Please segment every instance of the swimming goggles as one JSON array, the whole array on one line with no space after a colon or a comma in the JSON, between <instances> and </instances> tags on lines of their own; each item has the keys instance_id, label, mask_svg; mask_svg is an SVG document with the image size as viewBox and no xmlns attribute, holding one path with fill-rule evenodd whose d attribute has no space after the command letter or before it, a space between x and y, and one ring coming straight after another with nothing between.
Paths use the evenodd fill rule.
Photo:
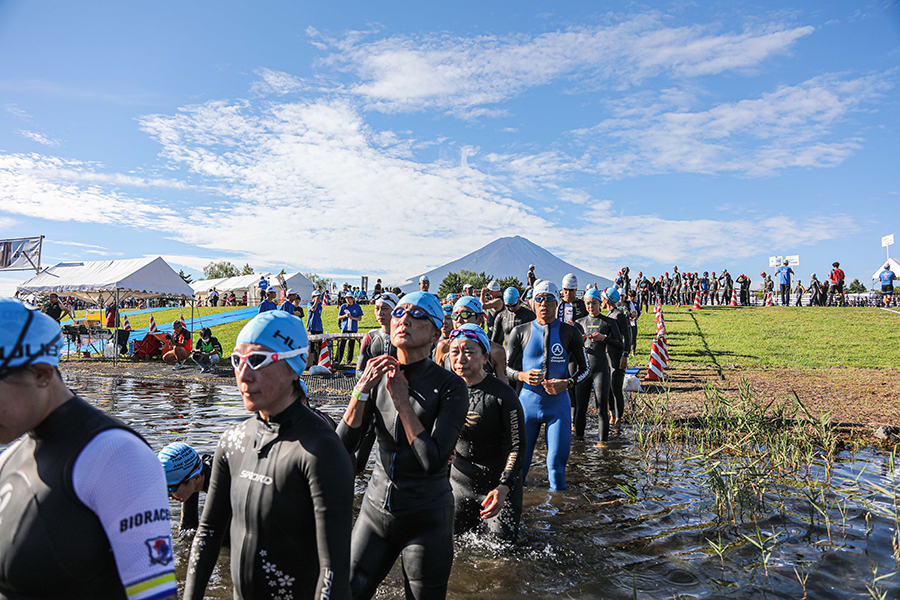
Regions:
<instances>
[{"instance_id":1,"label":"swimming goggles","mask_svg":"<svg viewBox=\"0 0 900 600\"><path fill-rule=\"evenodd\" d=\"M307 352L307 347L284 352L254 351L244 355L234 352L231 356L231 364L235 370L239 370L242 363L246 363L253 371L258 370L276 361L294 357L301 355Z\"/></svg>"},{"instance_id":2,"label":"swimming goggles","mask_svg":"<svg viewBox=\"0 0 900 600\"><path fill-rule=\"evenodd\" d=\"M200 458L198 457L196 462L191 468L188 475L178 484L170 485L167 486L168 493L170 496L175 493L178 489L193 477L197 475L203 470L197 472L197 468L201 466L200 463Z\"/></svg>"},{"instance_id":3,"label":"swimming goggles","mask_svg":"<svg viewBox=\"0 0 900 600\"><path fill-rule=\"evenodd\" d=\"M399 319L408 313L413 319L422 320L426 319L431 320L432 318L430 314L425 310L417 306L407 309L399 306L393 310L391 314L393 318Z\"/></svg>"},{"instance_id":4,"label":"swimming goggles","mask_svg":"<svg viewBox=\"0 0 900 600\"><path fill-rule=\"evenodd\" d=\"M490 352L490 348L485 345L485 340L481 339L476 331L471 329L460 329L462 328L452 330L448 338L450 340L458 339L462 337L476 341L484 348L486 352Z\"/></svg>"},{"instance_id":5,"label":"swimming goggles","mask_svg":"<svg viewBox=\"0 0 900 600\"><path fill-rule=\"evenodd\" d=\"M452 314L453 320L467 320L470 318L475 317L478 313L466 311L461 311Z\"/></svg>"},{"instance_id":6,"label":"swimming goggles","mask_svg":"<svg viewBox=\"0 0 900 600\"><path fill-rule=\"evenodd\" d=\"M556 302L556 297L551 294L541 294L534 297L534 302L541 304L547 302Z\"/></svg>"}]
</instances>

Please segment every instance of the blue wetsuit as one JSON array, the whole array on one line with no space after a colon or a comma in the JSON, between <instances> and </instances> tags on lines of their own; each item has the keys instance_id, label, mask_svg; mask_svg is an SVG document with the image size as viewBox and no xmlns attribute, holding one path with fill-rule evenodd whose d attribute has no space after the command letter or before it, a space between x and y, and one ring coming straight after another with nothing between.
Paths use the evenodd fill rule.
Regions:
<instances>
[{"instance_id":1,"label":"blue wetsuit","mask_svg":"<svg viewBox=\"0 0 900 600\"><path fill-rule=\"evenodd\" d=\"M589 373L582 335L578 329L557 319L545 326L536 320L514 328L507 340L507 378L518 382L519 372L535 369L542 369L545 380L560 379L569 379L568 363L573 362L578 366L572 378L575 385L586 379ZM571 402L568 393L549 395L542 385L534 386L523 384L519 397L524 411L527 446L523 470L523 482L527 476L541 424L546 423L547 457L548 475L550 491L566 489L565 470L571 443Z\"/></svg>"}]
</instances>

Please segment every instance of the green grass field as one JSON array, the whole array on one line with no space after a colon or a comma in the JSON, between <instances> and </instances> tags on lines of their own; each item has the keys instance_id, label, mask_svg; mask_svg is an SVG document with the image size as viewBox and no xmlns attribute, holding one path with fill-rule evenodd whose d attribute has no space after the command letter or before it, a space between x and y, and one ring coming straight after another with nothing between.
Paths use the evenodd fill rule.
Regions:
<instances>
[{"instance_id":1,"label":"green grass field","mask_svg":"<svg viewBox=\"0 0 900 600\"><path fill-rule=\"evenodd\" d=\"M713 365L724 366L728 364L744 367L824 367L837 366L860 367L896 367L900 362L900 315L873 308L777 307L735 308L720 307L689 311L685 308L663 307L668 340L670 361L675 364ZM641 316L638 323L639 330L637 363L646 364L655 332L652 312Z\"/></svg>"}]
</instances>

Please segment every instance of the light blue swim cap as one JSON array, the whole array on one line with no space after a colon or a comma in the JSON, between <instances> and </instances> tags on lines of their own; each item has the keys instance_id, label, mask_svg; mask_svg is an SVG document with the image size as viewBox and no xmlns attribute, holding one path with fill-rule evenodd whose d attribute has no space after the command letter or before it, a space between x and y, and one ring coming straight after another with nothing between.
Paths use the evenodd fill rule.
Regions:
<instances>
[{"instance_id":1,"label":"light blue swim cap","mask_svg":"<svg viewBox=\"0 0 900 600\"><path fill-rule=\"evenodd\" d=\"M621 297L619 291L614 288L607 288L602 292L601 297L606 298L610 302L614 304L618 303Z\"/></svg>"},{"instance_id":2,"label":"light blue swim cap","mask_svg":"<svg viewBox=\"0 0 900 600\"><path fill-rule=\"evenodd\" d=\"M482 328L475 324L470 323L466 323L455 329L451 333L449 337L451 341L455 339L464 338L471 338L471 333L467 335L465 332L471 332L475 334L476 338L475 338L482 347L487 355L490 353L491 345L486 333Z\"/></svg>"},{"instance_id":3,"label":"light blue swim cap","mask_svg":"<svg viewBox=\"0 0 900 600\"><path fill-rule=\"evenodd\" d=\"M201 459L195 450L183 442L176 442L167 446L159 452L158 457L165 471L167 486L175 486L196 475L201 473L203 464Z\"/></svg>"},{"instance_id":4,"label":"light blue swim cap","mask_svg":"<svg viewBox=\"0 0 900 600\"><path fill-rule=\"evenodd\" d=\"M520 293L518 289L514 287L510 287L505 290L503 294L503 298L504 304L512 305L517 303L520 298Z\"/></svg>"},{"instance_id":5,"label":"light blue swim cap","mask_svg":"<svg viewBox=\"0 0 900 600\"><path fill-rule=\"evenodd\" d=\"M457 300L453 309L462 307L478 314L483 314L483 307L481 301L477 298L473 296L463 296Z\"/></svg>"},{"instance_id":6,"label":"light blue swim cap","mask_svg":"<svg viewBox=\"0 0 900 600\"><path fill-rule=\"evenodd\" d=\"M431 318L436 328L441 329L443 325L443 317L444 313L439 300L435 295L428 292L417 291L403 296L400 300L400 304L408 304L416 306L425 310Z\"/></svg>"},{"instance_id":7,"label":"light blue swim cap","mask_svg":"<svg viewBox=\"0 0 900 600\"><path fill-rule=\"evenodd\" d=\"M584 296L584 300L592 299L601 300L602 296L601 292L597 289L592 287L590 289L586 290Z\"/></svg>"},{"instance_id":8,"label":"light blue swim cap","mask_svg":"<svg viewBox=\"0 0 900 600\"><path fill-rule=\"evenodd\" d=\"M12 298L0 298L0 378L9 370L34 364L42 363L57 367L62 344L61 328L58 323L48 316L35 309L28 307L20 301Z\"/></svg>"}]
</instances>

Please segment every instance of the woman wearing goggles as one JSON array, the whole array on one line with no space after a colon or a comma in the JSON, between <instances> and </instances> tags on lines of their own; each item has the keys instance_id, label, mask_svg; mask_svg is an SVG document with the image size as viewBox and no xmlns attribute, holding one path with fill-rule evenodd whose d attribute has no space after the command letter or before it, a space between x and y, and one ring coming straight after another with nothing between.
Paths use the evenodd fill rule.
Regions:
<instances>
[{"instance_id":1,"label":"woman wearing goggles","mask_svg":"<svg viewBox=\"0 0 900 600\"><path fill-rule=\"evenodd\" d=\"M485 332L474 324L464 324L453 330L449 337L450 352L447 360L455 373L464 379L468 387L469 406L466 424L457 441L451 475L451 482L455 503L454 533L458 535L479 528L483 521L489 533L505 542L514 542L517 538L518 525L522 508L522 487L519 476L526 449L523 410L515 392L505 381L485 372L491 345Z\"/></svg>"},{"instance_id":2,"label":"woman wearing goggles","mask_svg":"<svg viewBox=\"0 0 900 600\"><path fill-rule=\"evenodd\" d=\"M485 315L480 301L476 298L469 296L463 296L455 303L451 316L453 323L453 327L457 329L466 324L472 324L484 329L485 323ZM490 352L488 353L489 359L485 365L485 372L503 377L506 367L506 353L503 347L499 344L491 342ZM435 362L452 371L453 369L449 361L450 344L448 340L442 340L436 346L434 356Z\"/></svg>"}]
</instances>

